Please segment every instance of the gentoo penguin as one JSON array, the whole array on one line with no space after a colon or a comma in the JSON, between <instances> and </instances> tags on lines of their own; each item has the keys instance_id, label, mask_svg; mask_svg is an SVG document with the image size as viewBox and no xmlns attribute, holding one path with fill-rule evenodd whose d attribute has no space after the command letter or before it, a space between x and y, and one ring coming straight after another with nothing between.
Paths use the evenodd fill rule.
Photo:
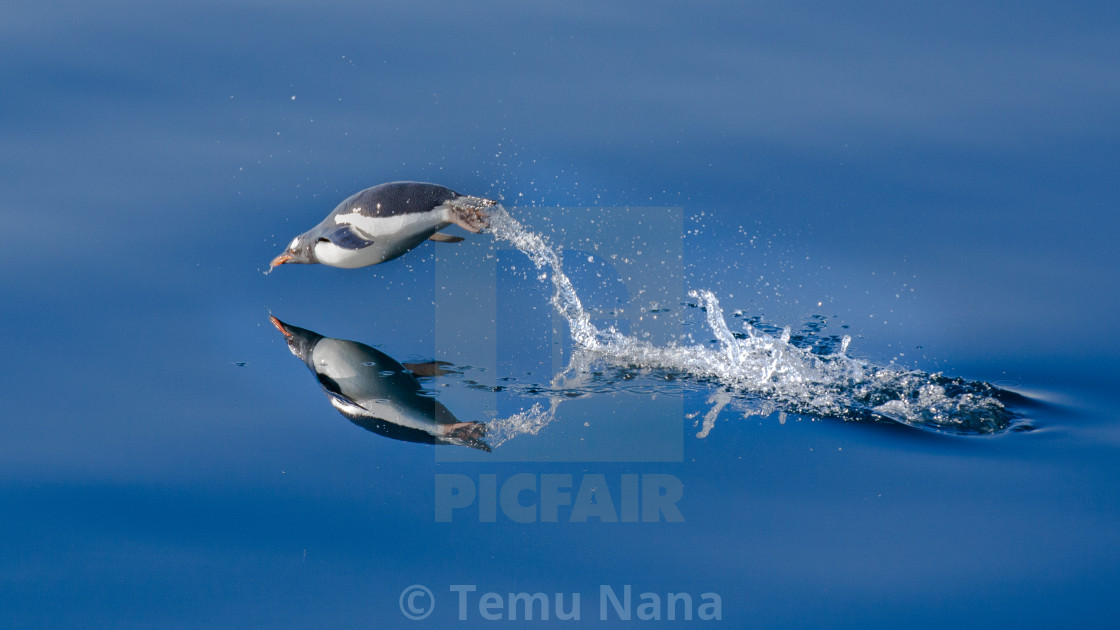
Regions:
<instances>
[{"instance_id":1,"label":"gentoo penguin","mask_svg":"<svg viewBox=\"0 0 1120 630\"><path fill-rule=\"evenodd\" d=\"M489 452L491 448L482 440L487 425L477 422L459 422L440 401L421 394L421 385L405 366L378 350L357 342L326 337L314 332L284 323L270 315L270 321L285 337L290 351L304 362L315 375L332 405L355 424L372 432L394 439L413 442L462 445Z\"/></svg>"},{"instance_id":2,"label":"gentoo penguin","mask_svg":"<svg viewBox=\"0 0 1120 630\"><path fill-rule=\"evenodd\" d=\"M438 233L453 223L475 234L486 227L488 217L484 210L497 202L485 198L462 195L440 185L415 182L391 182L368 188L345 199L318 225L294 238L284 253L271 260L270 269L285 263L318 263L341 268L356 268L381 263L395 258L416 247L427 239L442 242L460 242L463 238Z\"/></svg>"}]
</instances>

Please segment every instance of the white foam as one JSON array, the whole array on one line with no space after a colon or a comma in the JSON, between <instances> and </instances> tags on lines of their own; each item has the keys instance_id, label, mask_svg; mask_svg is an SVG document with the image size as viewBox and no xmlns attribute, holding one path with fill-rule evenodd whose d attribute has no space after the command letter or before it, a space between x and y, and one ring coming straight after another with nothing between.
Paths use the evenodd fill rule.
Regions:
<instances>
[{"instance_id":1,"label":"white foam","mask_svg":"<svg viewBox=\"0 0 1120 630\"><path fill-rule=\"evenodd\" d=\"M713 394L708 403L714 405L704 419L698 438L709 435L721 410L731 404L748 416L776 411L849 419L888 419L920 428L963 434L993 433L1015 426L1017 417L991 395L998 390L991 385L892 367L880 367L846 356L851 339L845 336L832 354L822 355L791 344L791 330L785 327L780 337L769 336L744 323L745 335L737 336L731 332L717 297L709 290L695 290L688 293L706 313L706 321L716 345L656 344L623 334L612 327L603 330L593 325L563 267L562 258L543 236L524 229L501 205L490 208L490 233L526 254L536 267L547 272L555 289L550 302L569 325L573 347L572 363L552 383L554 390L563 390L590 372L590 363L596 360L615 365L661 370L714 382L728 395ZM537 404L527 411L489 424L494 446L520 433L535 434L554 418L560 397L554 397L548 411Z\"/></svg>"}]
</instances>

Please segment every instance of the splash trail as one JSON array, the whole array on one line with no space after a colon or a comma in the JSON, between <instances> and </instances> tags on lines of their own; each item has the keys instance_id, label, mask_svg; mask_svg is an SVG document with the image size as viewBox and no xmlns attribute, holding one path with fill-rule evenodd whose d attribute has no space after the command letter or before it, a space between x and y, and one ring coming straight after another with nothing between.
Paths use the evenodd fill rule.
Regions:
<instances>
[{"instance_id":1,"label":"splash trail","mask_svg":"<svg viewBox=\"0 0 1120 630\"><path fill-rule=\"evenodd\" d=\"M704 416L698 437L707 436L723 408L732 402L748 416L782 412L849 420L891 421L920 429L959 435L984 435L1028 427L1024 419L1004 403L1018 396L987 383L889 366L878 366L847 355L850 338L846 336L826 353L792 344L788 326L776 337L743 322L743 333L733 334L716 295L703 289L688 292L706 316L706 324L716 342L712 345L658 344L621 333L613 327L602 329L594 325L569 277L564 273L562 257L543 236L526 229L500 205L491 209L490 231L496 239L508 242L529 258L536 268L548 273L554 290L550 303L569 326L574 353L567 369L553 379L554 392L561 392L586 379L593 364L661 371L701 382L717 389L708 400L714 407ZM523 433L536 433L553 418L561 398L553 397L547 409L539 403L521 414L492 422L490 432L496 444Z\"/></svg>"}]
</instances>

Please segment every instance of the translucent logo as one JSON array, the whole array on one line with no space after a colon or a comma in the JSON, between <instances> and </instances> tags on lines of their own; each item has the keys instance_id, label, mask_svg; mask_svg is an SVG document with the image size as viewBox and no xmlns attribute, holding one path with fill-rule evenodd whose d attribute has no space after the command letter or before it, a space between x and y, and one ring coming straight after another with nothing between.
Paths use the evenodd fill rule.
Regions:
<instances>
[{"instance_id":1,"label":"translucent logo","mask_svg":"<svg viewBox=\"0 0 1120 630\"><path fill-rule=\"evenodd\" d=\"M682 213L679 208L514 208L492 212L491 239L474 239L437 251L435 358L463 367L468 389L453 392L455 408L487 410L487 440L495 452L481 456L458 449L438 449L437 461L604 462L678 462L683 460L683 403L679 396L659 396L627 383L633 375L613 368L608 375L587 367L596 358L580 351L580 335L589 330L615 329L623 334L664 343L677 340L681 331L676 308L684 295ZM547 449L531 437L547 434Z\"/></svg>"},{"instance_id":2,"label":"translucent logo","mask_svg":"<svg viewBox=\"0 0 1120 630\"><path fill-rule=\"evenodd\" d=\"M426 618L434 611L434 598L432 593L426 586L415 584L403 589L399 599L399 607L404 616L413 620L421 620Z\"/></svg>"}]
</instances>

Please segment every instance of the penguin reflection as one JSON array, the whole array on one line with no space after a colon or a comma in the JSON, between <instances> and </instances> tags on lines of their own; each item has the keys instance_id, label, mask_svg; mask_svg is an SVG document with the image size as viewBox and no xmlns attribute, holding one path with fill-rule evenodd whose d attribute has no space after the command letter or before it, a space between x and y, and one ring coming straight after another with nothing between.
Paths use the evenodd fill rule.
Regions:
<instances>
[{"instance_id":1,"label":"penguin reflection","mask_svg":"<svg viewBox=\"0 0 1120 630\"><path fill-rule=\"evenodd\" d=\"M491 448L482 440L486 427L483 423L458 421L446 407L435 399L421 395L421 387L415 376L396 360L373 348L356 342L326 337L312 331L286 324L270 316L271 323L285 336L290 351L304 362L316 376L332 405L355 424L375 433L395 439L413 442L462 445L489 452Z\"/></svg>"}]
</instances>

